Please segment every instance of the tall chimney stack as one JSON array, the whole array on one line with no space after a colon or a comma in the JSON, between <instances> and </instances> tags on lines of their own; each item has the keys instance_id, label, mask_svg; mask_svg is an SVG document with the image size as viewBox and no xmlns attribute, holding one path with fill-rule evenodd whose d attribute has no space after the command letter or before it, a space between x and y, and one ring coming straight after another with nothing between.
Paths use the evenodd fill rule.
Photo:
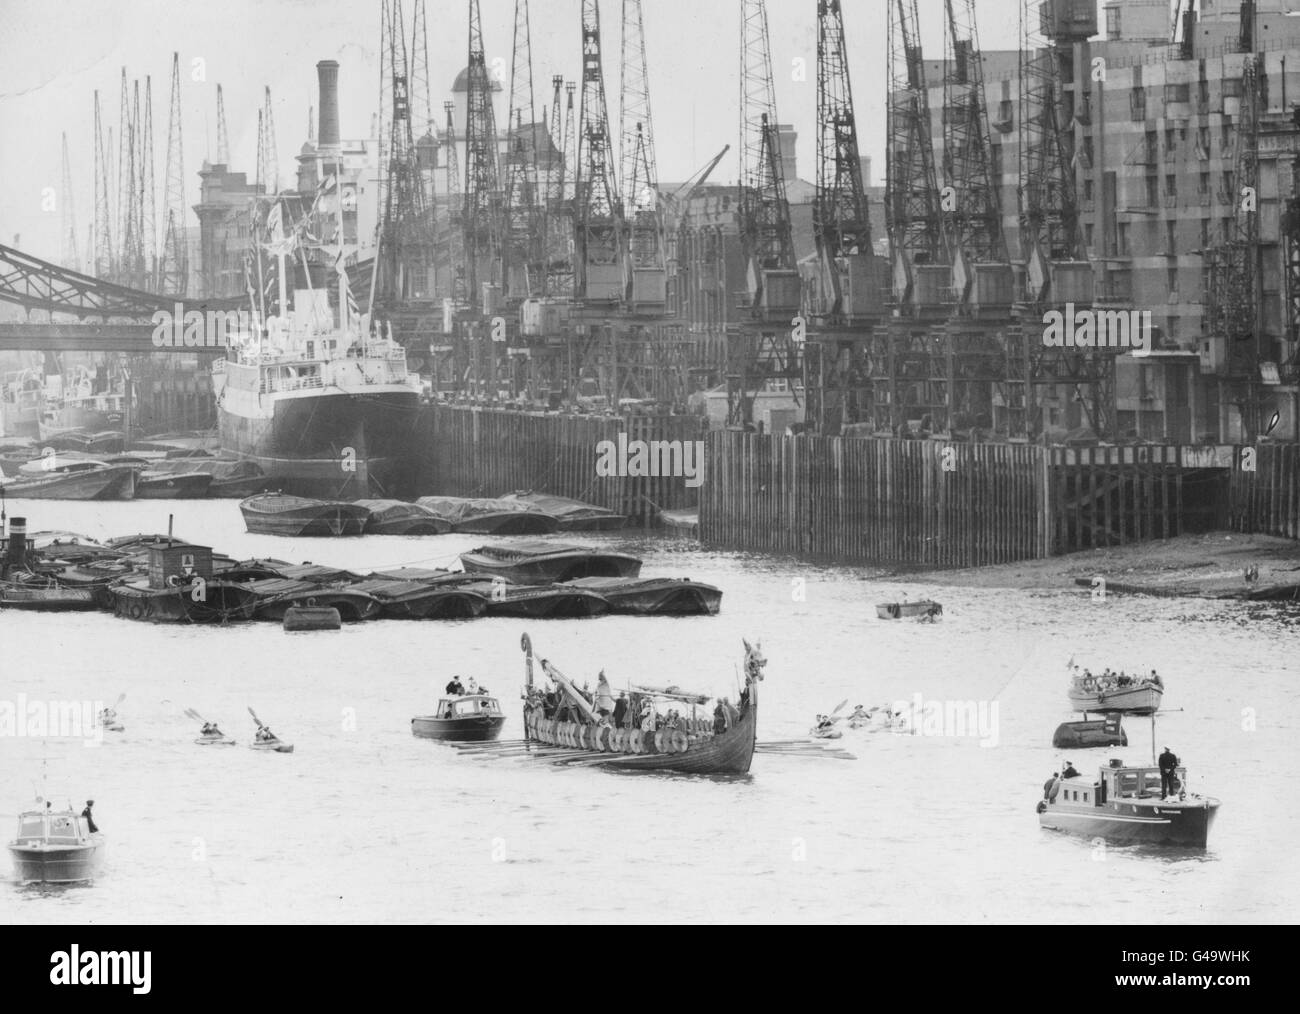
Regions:
<instances>
[{"instance_id":1,"label":"tall chimney stack","mask_svg":"<svg viewBox=\"0 0 1300 1014\"><path fill-rule=\"evenodd\" d=\"M339 144L338 85L339 62L332 60L319 61L317 65L320 97L319 102L319 124L317 144L319 148L337 148Z\"/></svg>"}]
</instances>

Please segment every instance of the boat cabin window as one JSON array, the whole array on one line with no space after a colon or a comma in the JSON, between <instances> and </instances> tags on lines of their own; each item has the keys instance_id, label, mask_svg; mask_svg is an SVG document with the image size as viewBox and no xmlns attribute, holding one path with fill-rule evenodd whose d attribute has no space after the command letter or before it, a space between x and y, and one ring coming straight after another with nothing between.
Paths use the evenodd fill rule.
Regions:
<instances>
[{"instance_id":1,"label":"boat cabin window","mask_svg":"<svg viewBox=\"0 0 1300 1014\"><path fill-rule=\"evenodd\" d=\"M18 835L19 840L36 838L41 839L45 833L41 816L25 816L20 819Z\"/></svg>"},{"instance_id":2,"label":"boat cabin window","mask_svg":"<svg viewBox=\"0 0 1300 1014\"><path fill-rule=\"evenodd\" d=\"M454 708L456 717L480 714L489 714L498 712L499 708L494 699L469 699L455 702Z\"/></svg>"},{"instance_id":3,"label":"boat cabin window","mask_svg":"<svg viewBox=\"0 0 1300 1014\"><path fill-rule=\"evenodd\" d=\"M1160 777L1158 768L1124 770L1116 774L1116 794L1125 797L1158 795L1160 791Z\"/></svg>"}]
</instances>

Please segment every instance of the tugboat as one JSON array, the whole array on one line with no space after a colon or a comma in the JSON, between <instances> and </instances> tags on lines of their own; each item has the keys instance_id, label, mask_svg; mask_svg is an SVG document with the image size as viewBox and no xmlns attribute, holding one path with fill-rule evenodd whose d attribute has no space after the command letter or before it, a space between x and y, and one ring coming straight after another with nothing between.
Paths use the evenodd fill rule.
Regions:
<instances>
[{"instance_id":1,"label":"tugboat","mask_svg":"<svg viewBox=\"0 0 1300 1014\"><path fill-rule=\"evenodd\" d=\"M1209 830L1220 804L1218 799L1186 792L1186 769L1180 765L1175 768L1174 797L1161 799L1161 774L1159 766L1132 766L1112 758L1107 766L1100 768L1097 780L1090 782L1083 778L1055 779L1046 790L1046 798L1039 801L1037 808L1040 826L1117 842L1169 844L1206 848Z\"/></svg>"},{"instance_id":2,"label":"tugboat","mask_svg":"<svg viewBox=\"0 0 1300 1014\"><path fill-rule=\"evenodd\" d=\"M64 810L54 810L49 802L44 809L27 810L19 815L17 836L8 846L14 865L16 879L22 882L73 883L91 881L102 868L106 848L104 835L95 827L91 818L77 813L70 805ZM88 800L86 814L94 802Z\"/></svg>"},{"instance_id":3,"label":"tugboat","mask_svg":"<svg viewBox=\"0 0 1300 1014\"><path fill-rule=\"evenodd\" d=\"M497 740L506 719L497 699L487 694L471 692L467 694L456 694L440 699L434 715L414 717L411 721L412 734L417 737L447 742L477 742Z\"/></svg>"}]
</instances>

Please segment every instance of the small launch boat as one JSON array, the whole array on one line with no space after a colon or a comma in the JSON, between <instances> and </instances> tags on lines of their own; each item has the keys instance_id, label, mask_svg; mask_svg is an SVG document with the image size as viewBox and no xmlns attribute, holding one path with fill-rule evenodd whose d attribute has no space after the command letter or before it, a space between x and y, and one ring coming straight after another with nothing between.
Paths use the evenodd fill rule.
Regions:
<instances>
[{"instance_id":1,"label":"small launch boat","mask_svg":"<svg viewBox=\"0 0 1300 1014\"><path fill-rule=\"evenodd\" d=\"M416 717L411 720L412 734L417 737L448 742L471 742L497 740L506 719L496 698L481 694L472 694L440 699L434 715Z\"/></svg>"},{"instance_id":2,"label":"small launch boat","mask_svg":"<svg viewBox=\"0 0 1300 1014\"><path fill-rule=\"evenodd\" d=\"M74 883L92 880L102 868L106 847L103 832L90 830L90 822L70 807L63 810L54 810L47 805L46 809L25 811L19 815L17 837L7 845L14 865L15 877L21 882L60 883Z\"/></svg>"}]
</instances>

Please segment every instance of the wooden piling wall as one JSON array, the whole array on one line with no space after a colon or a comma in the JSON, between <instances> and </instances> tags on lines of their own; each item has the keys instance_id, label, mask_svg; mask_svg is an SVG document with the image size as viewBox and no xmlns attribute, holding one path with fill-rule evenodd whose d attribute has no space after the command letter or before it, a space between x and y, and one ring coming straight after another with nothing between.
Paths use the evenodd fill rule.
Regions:
<instances>
[{"instance_id":1,"label":"wooden piling wall","mask_svg":"<svg viewBox=\"0 0 1300 1014\"><path fill-rule=\"evenodd\" d=\"M690 486L683 475L597 475L601 442L611 441L617 448L621 432L629 443L703 440L706 423L702 418L678 416L600 417L455 406L434 405L425 410L422 493L490 498L521 489L582 499L640 520L651 511L650 502L663 509L687 509L698 505L699 486Z\"/></svg>"},{"instance_id":2,"label":"wooden piling wall","mask_svg":"<svg viewBox=\"0 0 1300 1014\"><path fill-rule=\"evenodd\" d=\"M935 442L764 435L716 431L708 435L708 469L701 502L701 538L706 544L728 548L787 553L852 562L939 567L966 567L1042 557L1048 553L1046 452L1040 447L1000 444L943 444Z\"/></svg>"},{"instance_id":3,"label":"wooden piling wall","mask_svg":"<svg viewBox=\"0 0 1300 1014\"><path fill-rule=\"evenodd\" d=\"M1229 482L1229 512L1231 528L1241 532L1273 535L1295 539L1300 537L1300 445L1265 444L1254 448L1232 447L1233 458Z\"/></svg>"}]
</instances>

